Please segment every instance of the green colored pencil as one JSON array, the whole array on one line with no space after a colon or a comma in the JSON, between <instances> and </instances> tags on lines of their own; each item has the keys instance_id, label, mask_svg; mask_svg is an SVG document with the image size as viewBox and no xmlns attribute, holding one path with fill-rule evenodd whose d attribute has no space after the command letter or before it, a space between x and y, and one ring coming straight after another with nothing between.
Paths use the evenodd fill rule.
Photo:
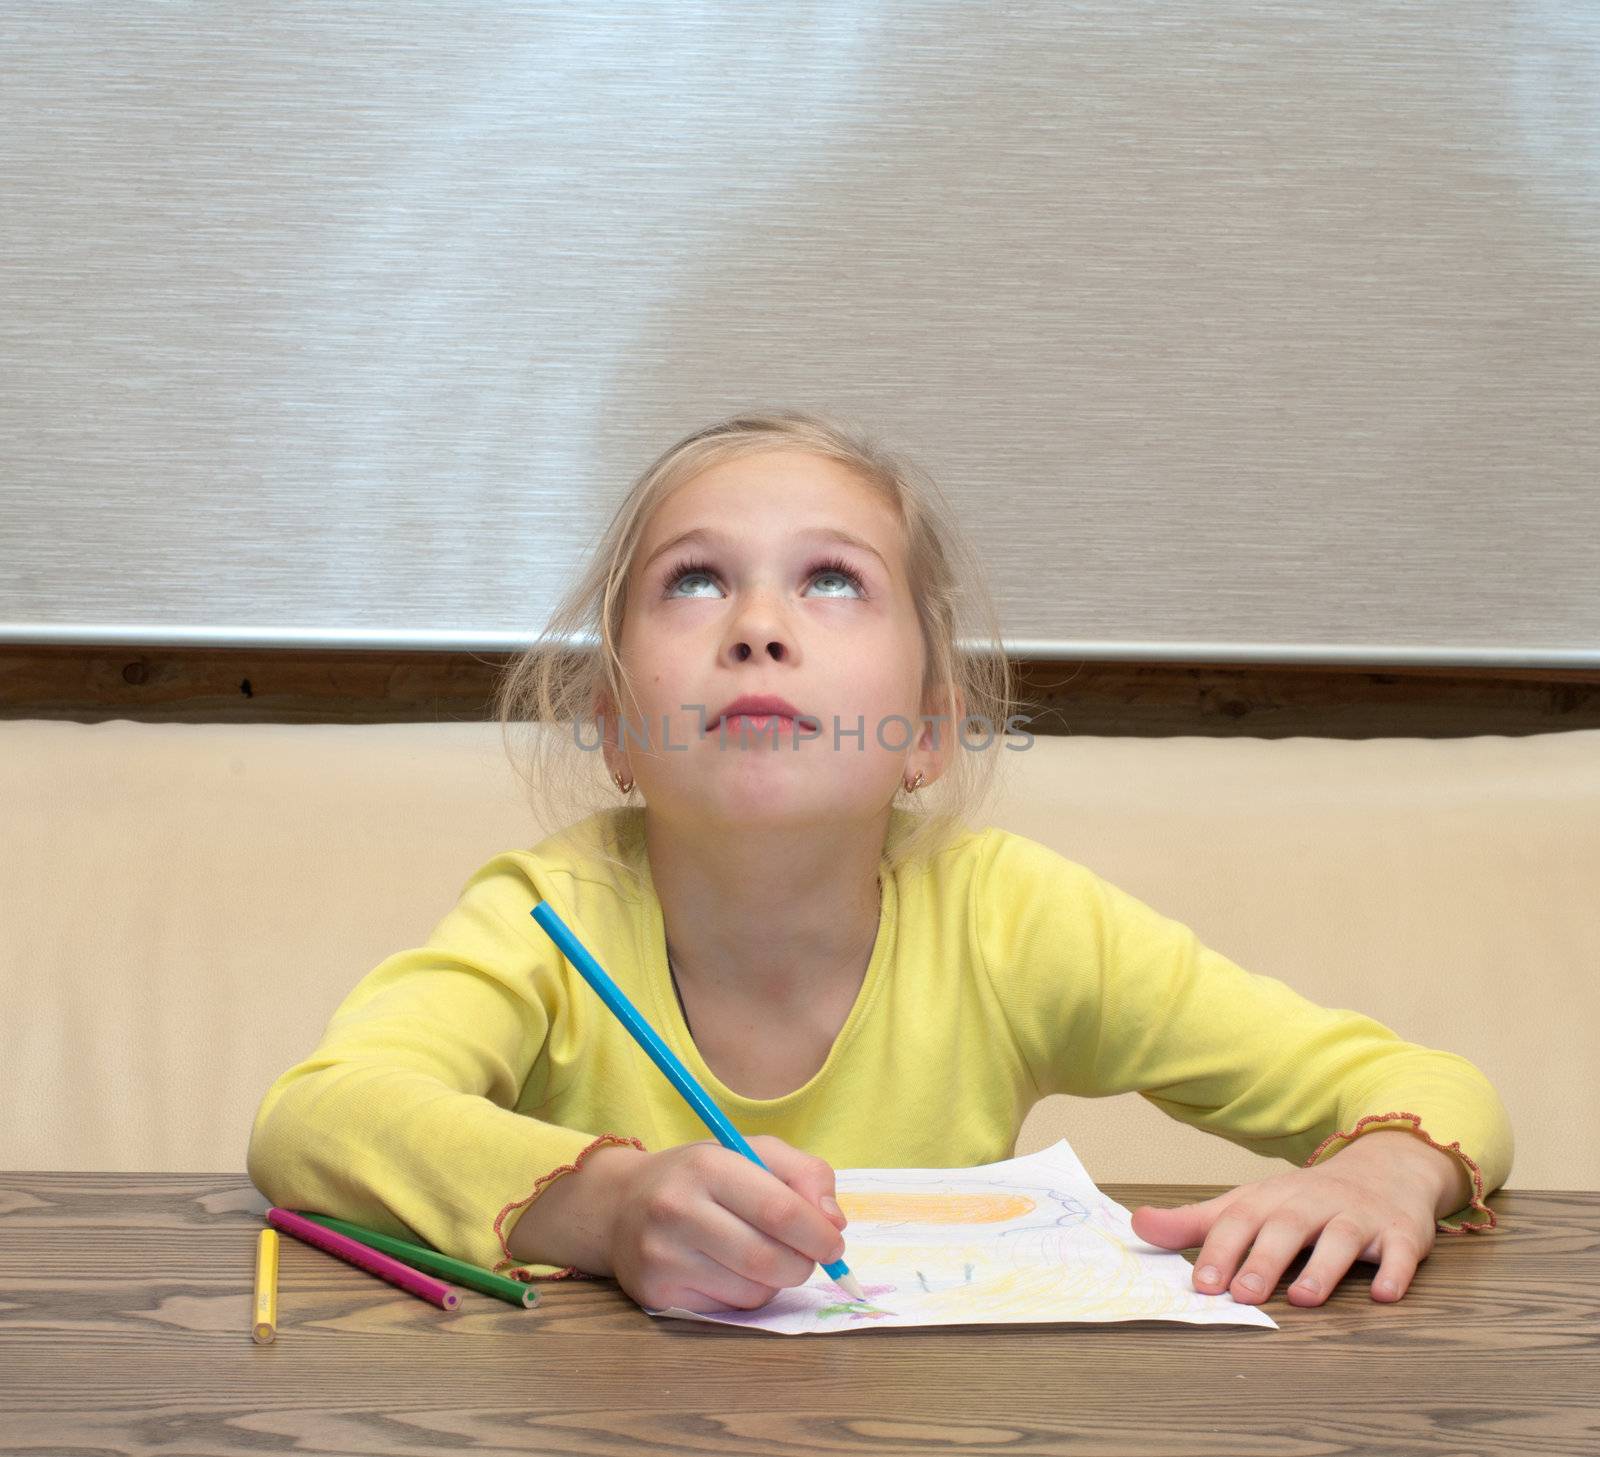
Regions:
<instances>
[{"instance_id":1,"label":"green colored pencil","mask_svg":"<svg viewBox=\"0 0 1600 1457\"><path fill-rule=\"evenodd\" d=\"M539 1302L539 1293L529 1284L496 1274L479 1266L445 1255L436 1250L381 1233L337 1218L307 1211L298 1211L305 1218L397 1258L408 1264L525 1308L535 1307Z\"/></svg>"}]
</instances>

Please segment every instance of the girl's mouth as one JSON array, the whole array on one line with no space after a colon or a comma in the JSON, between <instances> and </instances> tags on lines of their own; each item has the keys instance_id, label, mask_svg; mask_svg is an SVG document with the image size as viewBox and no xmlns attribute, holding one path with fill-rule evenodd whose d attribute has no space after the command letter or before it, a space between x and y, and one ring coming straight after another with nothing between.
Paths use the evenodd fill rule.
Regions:
<instances>
[{"instance_id":1,"label":"girl's mouth","mask_svg":"<svg viewBox=\"0 0 1600 1457\"><path fill-rule=\"evenodd\" d=\"M746 733L788 732L798 724L805 735L812 736L820 733L820 723L814 719L801 715L798 719L787 714L773 713L740 712L728 715L706 729L707 736L721 732L730 735Z\"/></svg>"}]
</instances>

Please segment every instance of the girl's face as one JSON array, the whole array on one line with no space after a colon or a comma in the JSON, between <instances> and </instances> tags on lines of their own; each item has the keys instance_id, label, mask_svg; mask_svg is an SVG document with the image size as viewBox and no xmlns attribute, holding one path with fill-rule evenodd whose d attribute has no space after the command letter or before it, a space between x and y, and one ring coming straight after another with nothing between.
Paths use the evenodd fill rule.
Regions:
<instances>
[{"instance_id":1,"label":"girl's face","mask_svg":"<svg viewBox=\"0 0 1600 1457\"><path fill-rule=\"evenodd\" d=\"M707 468L660 503L647 525L631 570L619 651L637 694L621 756L608 747L612 768L632 775L648 803L676 817L718 820L742 827L763 822L785 826L875 815L889 806L913 744L928 741L920 694L925 652L905 571L899 522L892 509L841 464L795 448L760 452ZM723 708L745 694L782 697L821 731L809 737L806 722L732 720L716 725ZM951 725L939 724L941 744L949 741ZM648 731L649 752L637 745Z\"/></svg>"}]
</instances>

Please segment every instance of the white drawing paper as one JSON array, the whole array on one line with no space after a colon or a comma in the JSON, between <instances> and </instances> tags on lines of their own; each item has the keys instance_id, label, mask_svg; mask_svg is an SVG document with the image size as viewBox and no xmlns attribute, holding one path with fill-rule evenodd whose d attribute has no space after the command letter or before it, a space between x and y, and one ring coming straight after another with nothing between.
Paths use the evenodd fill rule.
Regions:
<instances>
[{"instance_id":1,"label":"white drawing paper","mask_svg":"<svg viewBox=\"0 0 1600 1457\"><path fill-rule=\"evenodd\" d=\"M759 1310L726 1308L700 1314L676 1307L644 1310L650 1315L749 1327L781 1334L824 1334L903 1326L1151 1320L1280 1327L1258 1307L1193 1289L1191 1263L1179 1252L1146 1243L1133 1233L1129 1211L1099 1191L1065 1138L1031 1155L965 1169L853 1169L836 1171L837 1199L847 1217L845 1261L869 1298L858 1303L818 1266L807 1284L784 1289Z\"/></svg>"}]
</instances>

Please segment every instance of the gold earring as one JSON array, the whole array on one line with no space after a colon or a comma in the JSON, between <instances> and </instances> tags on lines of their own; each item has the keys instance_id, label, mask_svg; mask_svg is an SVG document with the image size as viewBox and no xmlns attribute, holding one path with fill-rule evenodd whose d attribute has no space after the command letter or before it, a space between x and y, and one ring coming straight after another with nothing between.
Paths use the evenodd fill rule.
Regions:
<instances>
[{"instance_id":1,"label":"gold earring","mask_svg":"<svg viewBox=\"0 0 1600 1457\"><path fill-rule=\"evenodd\" d=\"M903 781L904 787L907 793L914 793L921 784L924 777L923 771L917 770L914 780L908 782Z\"/></svg>"},{"instance_id":2,"label":"gold earring","mask_svg":"<svg viewBox=\"0 0 1600 1457\"><path fill-rule=\"evenodd\" d=\"M617 773L613 778L619 789L624 794L630 792L633 787L633 780L630 778L625 784L622 773Z\"/></svg>"}]
</instances>

